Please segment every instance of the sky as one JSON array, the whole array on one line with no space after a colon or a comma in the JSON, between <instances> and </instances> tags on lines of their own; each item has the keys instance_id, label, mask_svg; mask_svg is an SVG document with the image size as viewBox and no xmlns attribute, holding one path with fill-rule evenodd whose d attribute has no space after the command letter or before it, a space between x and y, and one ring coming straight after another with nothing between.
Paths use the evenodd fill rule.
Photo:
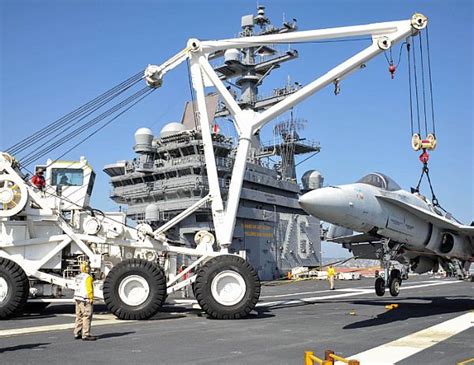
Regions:
<instances>
[{"instance_id":1,"label":"sky","mask_svg":"<svg viewBox=\"0 0 474 365\"><path fill-rule=\"evenodd\" d=\"M187 39L223 39L236 36L240 30L240 16L255 13L257 1L153 1L23 0L0 0L0 151L88 101L151 64L159 64L185 47ZM473 4L470 0L438 1L399 0L395 1L293 1L260 1L274 25L295 18L300 30L304 30L409 19L413 13L420 12L428 17L435 117L438 146L431 154L430 171L435 191L441 205L460 220L468 224L474 219L473 176L473 47L474 41ZM298 176L311 168L321 171L327 185L351 183L371 171L385 172L406 189L416 185L422 168L417 155L411 148L409 95L406 53L404 51L395 78L390 78L386 58L381 55L369 62L366 68L341 81L341 93L335 97L333 88L324 89L296 107L295 116L307 119L304 137L321 142L321 153L298 166ZM180 121L184 104L190 97L187 68L183 65L166 75L163 86L98 134L67 154L65 158L76 159L84 155L97 172L92 205L103 210L117 210L117 206L108 198L110 191L108 176L101 171L104 165L133 157L134 131L141 127L150 127L156 135L167 122ZM362 42L292 45L299 50L299 58L274 71L261 91L263 96L289 80L305 85L368 45ZM342 253L335 246L327 244L322 254L333 256ZM263 138L272 139L271 125L262 131ZM53 159L66 150L67 146L50 154ZM400 45L396 45L393 52L396 62ZM430 197L426 183L421 190ZM228 130L230 126L222 124L221 129Z\"/></svg>"}]
</instances>

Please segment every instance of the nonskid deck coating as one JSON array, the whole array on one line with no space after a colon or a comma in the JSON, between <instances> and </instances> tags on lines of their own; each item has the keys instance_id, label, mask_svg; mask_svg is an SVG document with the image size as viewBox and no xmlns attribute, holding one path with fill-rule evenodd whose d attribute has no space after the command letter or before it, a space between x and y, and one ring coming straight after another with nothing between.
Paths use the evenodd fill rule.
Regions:
<instances>
[{"instance_id":1,"label":"nonskid deck coating","mask_svg":"<svg viewBox=\"0 0 474 365\"><path fill-rule=\"evenodd\" d=\"M378 347L467 314L474 315L473 283L418 276L406 281L399 297L376 297L371 288L374 280L337 281L337 290L327 291L327 282L312 280L289 283L268 283L262 287L262 298L255 313L243 320L229 321L212 320L205 317L191 299L184 300L178 296L159 313L154 319L147 321L116 321L106 312L95 317L93 332L101 338L95 344L72 340L71 329L61 330L45 327L72 323L73 306L67 305L53 305L40 315L31 315L0 322L0 363L35 364L115 363L204 364L302 364L304 351L310 350L322 356L325 349L331 349L344 356L350 356ZM452 364L474 357L472 322L468 329L422 350L399 363L409 363L413 358L417 363ZM385 305L399 303L398 309L386 310ZM12 329L22 332L13 336L4 332ZM32 329L42 327L44 331L30 334ZM97 311L106 309L102 306L97 306Z\"/></svg>"}]
</instances>

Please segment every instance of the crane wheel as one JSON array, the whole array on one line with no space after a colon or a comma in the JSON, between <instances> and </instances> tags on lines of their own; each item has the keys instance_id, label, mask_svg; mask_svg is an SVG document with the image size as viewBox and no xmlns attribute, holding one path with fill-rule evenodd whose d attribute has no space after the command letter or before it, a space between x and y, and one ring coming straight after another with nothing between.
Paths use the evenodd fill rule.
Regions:
<instances>
[{"instance_id":1,"label":"crane wheel","mask_svg":"<svg viewBox=\"0 0 474 365\"><path fill-rule=\"evenodd\" d=\"M261 285L256 271L249 263L239 256L231 255L223 255L212 258L208 261L198 270L194 288L194 293L197 300L202 309L212 318L219 319L239 319L247 316L255 307L258 301L260 295Z\"/></svg>"},{"instance_id":2,"label":"crane wheel","mask_svg":"<svg viewBox=\"0 0 474 365\"><path fill-rule=\"evenodd\" d=\"M5 319L22 312L27 300L29 293L29 283L27 275L19 265L8 259L0 257L0 319Z\"/></svg>"},{"instance_id":3,"label":"crane wheel","mask_svg":"<svg viewBox=\"0 0 474 365\"><path fill-rule=\"evenodd\" d=\"M383 278L379 277L375 280L375 291L377 296L384 296L385 292L385 281Z\"/></svg>"},{"instance_id":4,"label":"crane wheel","mask_svg":"<svg viewBox=\"0 0 474 365\"><path fill-rule=\"evenodd\" d=\"M158 312L166 297L166 281L163 269L156 263L141 259L125 260L114 266L105 279L103 289L104 300L109 310L120 319L131 320L141 320L150 318Z\"/></svg>"}]
</instances>

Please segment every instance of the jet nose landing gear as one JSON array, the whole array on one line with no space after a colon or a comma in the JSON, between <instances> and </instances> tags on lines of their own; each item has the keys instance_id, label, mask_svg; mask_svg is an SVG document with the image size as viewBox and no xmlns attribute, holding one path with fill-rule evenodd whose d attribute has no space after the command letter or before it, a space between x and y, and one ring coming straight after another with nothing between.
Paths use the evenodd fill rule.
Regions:
<instances>
[{"instance_id":1,"label":"jet nose landing gear","mask_svg":"<svg viewBox=\"0 0 474 365\"><path fill-rule=\"evenodd\" d=\"M402 283L402 280L407 278L405 274L403 276L399 269L389 269L392 267L391 262L398 254L400 248L400 244L390 245L390 240L387 239L382 242L382 248L378 255L380 259L382 268L384 269L384 278L378 276L375 281L375 292L377 296L383 296L385 293L385 289L388 288L391 295L395 297L399 295L400 291L400 287Z\"/></svg>"},{"instance_id":2,"label":"jet nose landing gear","mask_svg":"<svg viewBox=\"0 0 474 365\"><path fill-rule=\"evenodd\" d=\"M387 286L385 280L381 277L376 278L375 283L375 292L377 296L384 296L386 288L388 288L391 295L395 297L399 295L400 291L400 288L402 281L400 270L396 269L392 269L388 277Z\"/></svg>"}]
</instances>

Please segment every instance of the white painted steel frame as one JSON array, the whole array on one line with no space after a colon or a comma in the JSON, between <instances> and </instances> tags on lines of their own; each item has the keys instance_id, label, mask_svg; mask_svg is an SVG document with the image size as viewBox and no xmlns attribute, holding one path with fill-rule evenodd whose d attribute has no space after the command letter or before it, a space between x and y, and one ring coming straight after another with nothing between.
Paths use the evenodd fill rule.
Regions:
<instances>
[{"instance_id":1,"label":"white painted steel frame","mask_svg":"<svg viewBox=\"0 0 474 365\"><path fill-rule=\"evenodd\" d=\"M343 78L365 65L365 63L393 45L416 33L427 26L427 18L420 14L414 14L410 20L314 30L258 36L246 37L215 41L200 41L196 39L189 39L187 48L171 58L161 66L150 66L145 72L147 83L153 87L160 87L165 73L189 58L192 82L196 95L198 109L196 117L201 127L210 192L212 200L212 210L217 242L223 252L227 252L232 240L248 154L252 136L267 123L331 83L338 82ZM346 38L356 36L372 36L372 44L307 85L261 113L248 109L242 110L208 62L209 55L223 50L249 48L263 45L301 43L307 43L324 40ZM219 186L208 116L205 101L205 81L211 84L221 96L233 118L238 135L238 145L229 188L227 204L225 210Z\"/></svg>"},{"instance_id":2,"label":"white painted steel frame","mask_svg":"<svg viewBox=\"0 0 474 365\"><path fill-rule=\"evenodd\" d=\"M154 237L143 240L127 239L110 240L105 237L87 235L75 232L71 226L62 218L48 200L26 183L0 154L0 168L17 181L26 185L28 194L41 210L41 215L36 219L54 221L66 234L50 236L46 242L52 245L51 251L38 263L24 268L29 275L43 281L69 288L74 287L74 281L40 271L42 265L73 240L89 258L93 267L101 267L102 258L90 250L86 242L105 243L128 247L153 249L161 251L200 257L191 266L168 282L168 292L172 292L188 285L195 280L195 274L179 283L181 279L200 263L211 257L226 253L232 239L248 153L253 135L268 122L332 82L338 81L393 44L415 33L426 26L427 18L416 14L411 20L350 27L337 28L215 41L201 42L192 38L188 43L188 47L160 66L149 66L145 72L145 78L150 86L155 87L161 86L163 75L189 58L193 88L196 92L197 108L196 119L200 122L210 191L208 195L153 233ZM242 110L208 62L209 55L218 51L234 48L245 48L268 44L280 44L342 38L363 35L371 35L373 40L370 46L277 104L261 113L257 113L251 110ZM236 157L233 168L227 203L225 209L220 191L210 128L205 100L205 81L216 88L234 119L234 123L239 137ZM192 213L210 199L216 236L221 252L210 252L206 250L174 246L166 242L161 242L158 235ZM46 243L41 237L15 242L15 246ZM6 251L0 249L0 256L11 257Z\"/></svg>"}]
</instances>

